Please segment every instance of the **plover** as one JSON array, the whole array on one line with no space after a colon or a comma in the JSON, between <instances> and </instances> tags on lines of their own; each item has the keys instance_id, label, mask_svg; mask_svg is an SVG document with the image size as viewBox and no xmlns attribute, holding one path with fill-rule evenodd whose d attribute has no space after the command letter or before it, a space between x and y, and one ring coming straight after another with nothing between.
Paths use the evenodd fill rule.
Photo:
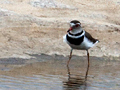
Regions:
<instances>
[{"instance_id":1,"label":"plover","mask_svg":"<svg viewBox=\"0 0 120 90\"><path fill-rule=\"evenodd\" d=\"M86 50L87 51L88 63L88 68L89 66L89 54L88 49L89 49L95 45L95 44L99 42L98 39L94 39L89 33L82 29L81 24L78 20L72 20L70 23L70 29L68 30L66 35L62 37L64 38L63 39L71 48L69 59L67 63L68 66L72 56L72 53L73 49L82 50Z\"/></svg>"}]
</instances>

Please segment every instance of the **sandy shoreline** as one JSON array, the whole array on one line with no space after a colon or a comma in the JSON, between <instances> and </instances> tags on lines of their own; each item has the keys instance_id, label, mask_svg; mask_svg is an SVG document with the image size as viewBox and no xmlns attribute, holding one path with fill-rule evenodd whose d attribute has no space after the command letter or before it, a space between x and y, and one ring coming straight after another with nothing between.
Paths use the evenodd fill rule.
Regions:
<instances>
[{"instance_id":1,"label":"sandy shoreline","mask_svg":"<svg viewBox=\"0 0 120 90\"><path fill-rule=\"evenodd\" d=\"M2 0L4 1L0 1L0 37L0 58L7 58L11 57L22 58L30 58L32 57L28 55L30 54L40 54L42 53L50 55L54 55L54 54L67 56L69 53L70 49L68 45L64 43L62 39L63 35L65 35L67 30L68 30L69 26L68 24L70 20L76 19L80 20L84 29L90 33L96 38L100 40L100 43L96 44L96 46L90 49L90 55L92 56L96 56L100 57L104 56L111 57L119 57L120 55L120 39L119 41L120 35L120 21L117 19L120 18L120 12L119 7L120 9L119 1L117 0L106 1L102 0L98 3L98 2L94 0L90 2L86 0L82 1L82 3L78 0L74 1L68 0L64 1L58 0L54 0L51 2L48 0L48 2L45 2L41 0L43 4L40 3L35 0L16 0L18 1L12 0ZM87 52L83 51L74 51L73 54L76 55L81 56L85 56ZM48 5L47 7L44 5Z\"/></svg>"}]
</instances>

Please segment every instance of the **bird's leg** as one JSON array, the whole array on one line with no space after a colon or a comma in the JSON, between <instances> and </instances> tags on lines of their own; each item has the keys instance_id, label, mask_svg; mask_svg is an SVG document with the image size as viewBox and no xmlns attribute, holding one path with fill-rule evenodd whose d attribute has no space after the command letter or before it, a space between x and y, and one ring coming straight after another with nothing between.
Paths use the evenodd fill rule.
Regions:
<instances>
[{"instance_id":1,"label":"bird's leg","mask_svg":"<svg viewBox=\"0 0 120 90\"><path fill-rule=\"evenodd\" d=\"M87 49L87 56L88 62L87 69L86 73L85 80L87 80L87 77L89 69L89 63L90 65L89 60L89 53Z\"/></svg>"},{"instance_id":2,"label":"bird's leg","mask_svg":"<svg viewBox=\"0 0 120 90\"><path fill-rule=\"evenodd\" d=\"M70 70L68 64L67 66L68 76L68 80L70 80Z\"/></svg>"},{"instance_id":3,"label":"bird's leg","mask_svg":"<svg viewBox=\"0 0 120 90\"><path fill-rule=\"evenodd\" d=\"M72 53L73 49L71 49L69 59L67 62L67 66L68 66L70 61L72 57Z\"/></svg>"},{"instance_id":4,"label":"bird's leg","mask_svg":"<svg viewBox=\"0 0 120 90\"><path fill-rule=\"evenodd\" d=\"M88 68L90 63L89 60L89 53L87 49L87 53L88 63Z\"/></svg>"}]
</instances>

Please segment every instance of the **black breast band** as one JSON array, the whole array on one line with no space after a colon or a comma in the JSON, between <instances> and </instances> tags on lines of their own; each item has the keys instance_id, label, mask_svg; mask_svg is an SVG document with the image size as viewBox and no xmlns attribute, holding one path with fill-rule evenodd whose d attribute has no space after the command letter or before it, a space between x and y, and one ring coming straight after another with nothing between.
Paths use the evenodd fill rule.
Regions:
<instances>
[{"instance_id":1,"label":"black breast band","mask_svg":"<svg viewBox=\"0 0 120 90\"><path fill-rule=\"evenodd\" d=\"M76 38L72 38L67 35L66 36L67 40L70 44L79 45L83 42L84 36L84 34L82 37Z\"/></svg>"}]
</instances>

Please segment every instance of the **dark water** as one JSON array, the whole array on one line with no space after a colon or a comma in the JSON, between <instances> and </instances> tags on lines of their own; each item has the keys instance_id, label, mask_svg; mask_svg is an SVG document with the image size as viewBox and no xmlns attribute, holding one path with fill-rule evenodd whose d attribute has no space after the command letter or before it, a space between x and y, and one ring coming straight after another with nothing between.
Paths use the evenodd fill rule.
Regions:
<instances>
[{"instance_id":1,"label":"dark water","mask_svg":"<svg viewBox=\"0 0 120 90\"><path fill-rule=\"evenodd\" d=\"M26 60L17 58L1 59L0 60L0 90L119 90L120 88L120 61L116 60L113 57L113 60L109 60L109 58L97 57L90 57L90 65L88 73L87 80L85 78L87 67L87 57L85 57L73 56L73 57L68 68L66 65L66 64L68 57L61 56L55 55L51 56L45 55L32 55L36 58L28 60Z\"/></svg>"}]
</instances>

